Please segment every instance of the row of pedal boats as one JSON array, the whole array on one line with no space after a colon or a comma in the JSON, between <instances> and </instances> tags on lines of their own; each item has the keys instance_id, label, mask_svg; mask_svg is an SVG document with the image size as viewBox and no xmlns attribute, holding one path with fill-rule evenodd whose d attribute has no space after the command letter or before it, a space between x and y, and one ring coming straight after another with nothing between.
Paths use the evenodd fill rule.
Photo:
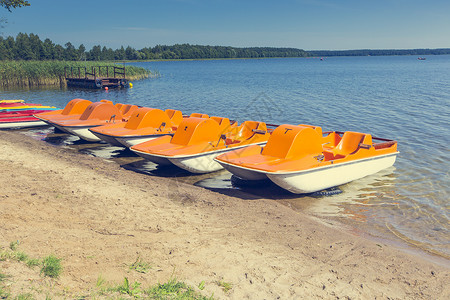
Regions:
<instances>
[{"instance_id":1,"label":"row of pedal boats","mask_svg":"<svg viewBox=\"0 0 450 300\"><path fill-rule=\"evenodd\" d=\"M32 127L46 125L45 123L33 116L36 114L55 110L59 109L53 106L48 106L40 104L30 103L25 103L25 101L17 99L18 100L0 100L0 129L22 128L27 127Z\"/></svg>"},{"instance_id":2,"label":"row of pedal boats","mask_svg":"<svg viewBox=\"0 0 450 300\"><path fill-rule=\"evenodd\" d=\"M322 131L322 127L304 124L296 125L287 124L275 125L257 121L246 121L241 123L225 118L196 113L187 116L178 110L168 109L164 111L159 109L119 103L115 104L107 100L93 102L83 99L73 99L63 109L37 113L33 116L47 124L91 142L103 141L112 145L128 147L139 156L160 165L174 165L193 173L206 173L216 171L224 168L242 180L252 181L269 179L277 185L295 194L311 193L344 184L377 172L393 165L398 154L396 141L387 139L373 137L369 134L357 132Z\"/></svg>"}]
</instances>

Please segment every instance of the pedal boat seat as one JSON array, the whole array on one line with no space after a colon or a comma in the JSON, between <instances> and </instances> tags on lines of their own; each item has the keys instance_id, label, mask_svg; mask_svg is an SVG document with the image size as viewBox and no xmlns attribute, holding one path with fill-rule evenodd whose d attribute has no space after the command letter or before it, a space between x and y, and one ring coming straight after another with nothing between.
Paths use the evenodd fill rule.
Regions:
<instances>
[{"instance_id":1,"label":"pedal boat seat","mask_svg":"<svg viewBox=\"0 0 450 300\"><path fill-rule=\"evenodd\" d=\"M341 139L335 148L327 149L323 151L323 156L324 154L325 161L344 158L347 156L356 152L360 149L361 145L369 146L369 149L372 143L371 135L357 132L346 131L343 135Z\"/></svg>"}]
</instances>

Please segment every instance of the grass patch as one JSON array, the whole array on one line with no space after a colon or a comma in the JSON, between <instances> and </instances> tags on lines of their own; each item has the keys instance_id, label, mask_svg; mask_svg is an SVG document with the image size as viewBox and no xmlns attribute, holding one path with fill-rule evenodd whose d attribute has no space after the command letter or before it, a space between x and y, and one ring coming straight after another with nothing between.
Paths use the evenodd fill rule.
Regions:
<instances>
[{"instance_id":1,"label":"grass patch","mask_svg":"<svg viewBox=\"0 0 450 300\"><path fill-rule=\"evenodd\" d=\"M96 286L97 288L101 288L105 282L105 280L102 275L99 275L97 279Z\"/></svg>"},{"instance_id":2,"label":"grass patch","mask_svg":"<svg viewBox=\"0 0 450 300\"><path fill-rule=\"evenodd\" d=\"M200 284L198 286L199 289L202 290L205 288L205 281L204 281L200 282Z\"/></svg>"},{"instance_id":3,"label":"grass patch","mask_svg":"<svg viewBox=\"0 0 450 300\"><path fill-rule=\"evenodd\" d=\"M0 261L11 260L19 261L20 262L24 262L28 267L32 268L38 265L41 263L39 259L30 258L27 254L21 251L18 251L18 247L19 243L17 242L11 242L9 247L11 251L4 251L0 252Z\"/></svg>"},{"instance_id":4,"label":"grass patch","mask_svg":"<svg viewBox=\"0 0 450 300\"><path fill-rule=\"evenodd\" d=\"M34 298L32 294L28 293L26 294L22 294L15 297L14 300L33 300Z\"/></svg>"},{"instance_id":5,"label":"grass patch","mask_svg":"<svg viewBox=\"0 0 450 300\"><path fill-rule=\"evenodd\" d=\"M23 252L16 252L16 254L15 254L18 261L25 262L27 262L29 259L28 255Z\"/></svg>"},{"instance_id":6,"label":"grass patch","mask_svg":"<svg viewBox=\"0 0 450 300\"><path fill-rule=\"evenodd\" d=\"M65 85L65 77L64 68L67 67L85 67L90 71L92 66L121 66L123 65L111 62L78 61L0 61L0 87L29 86L56 85ZM126 77L130 80L137 80L155 76L150 70L140 67L126 65Z\"/></svg>"},{"instance_id":7,"label":"grass patch","mask_svg":"<svg viewBox=\"0 0 450 300\"><path fill-rule=\"evenodd\" d=\"M10 293L3 288L5 287L0 286L0 299L9 299L10 295Z\"/></svg>"},{"instance_id":8,"label":"grass patch","mask_svg":"<svg viewBox=\"0 0 450 300\"><path fill-rule=\"evenodd\" d=\"M146 291L147 296L151 299L175 299L190 300L194 300L201 299L199 300L213 299L213 297L205 297L183 282L179 281L175 278L171 278L167 283L162 284L158 284L151 288Z\"/></svg>"},{"instance_id":9,"label":"grass patch","mask_svg":"<svg viewBox=\"0 0 450 300\"><path fill-rule=\"evenodd\" d=\"M6 260L14 258L14 257L13 253L4 251L3 250L0 254L0 261L6 261Z\"/></svg>"},{"instance_id":10,"label":"grass patch","mask_svg":"<svg viewBox=\"0 0 450 300\"><path fill-rule=\"evenodd\" d=\"M117 285L106 284L106 282L102 275L98 275L95 289L87 295L69 296L73 299L139 299L172 300L213 300L213 296L208 297L204 296L199 292L205 288L205 281L203 281L196 287L192 287L172 276L166 283L159 283L150 287L144 288L138 281L132 282L125 276L123 282ZM10 244L9 250L4 248L0 253L0 261L10 260L27 264L30 268L41 264L40 274L52 278L57 278L61 275L62 271L61 259L53 255L50 255L41 260L29 258L24 252L19 251L18 247L19 243L14 242ZM22 289L22 294L16 295L12 295L9 286L5 284L5 281L14 282L7 274L0 273L0 299L20 299L24 300L29 299L43 299L44 293L49 292L38 288L32 287L29 292ZM141 273L147 273L151 268L149 264L143 261L138 257L134 263L129 266L129 270L134 270ZM222 282L225 292L232 288L230 284ZM50 299L57 295L46 294L45 299Z\"/></svg>"},{"instance_id":11,"label":"grass patch","mask_svg":"<svg viewBox=\"0 0 450 300\"><path fill-rule=\"evenodd\" d=\"M19 243L19 241L15 241L17 242L10 242L9 248L13 251L16 251L18 247Z\"/></svg>"},{"instance_id":12,"label":"grass patch","mask_svg":"<svg viewBox=\"0 0 450 300\"><path fill-rule=\"evenodd\" d=\"M218 280L217 285L223 289L226 294L229 290L233 289L232 288L232 284L224 281L219 281Z\"/></svg>"},{"instance_id":13,"label":"grass patch","mask_svg":"<svg viewBox=\"0 0 450 300\"><path fill-rule=\"evenodd\" d=\"M151 268L150 264L144 262L138 257L135 262L130 265L129 269L131 270L135 270L137 272L146 274Z\"/></svg>"},{"instance_id":14,"label":"grass patch","mask_svg":"<svg viewBox=\"0 0 450 300\"><path fill-rule=\"evenodd\" d=\"M34 259L30 258L25 262L28 267L31 268L35 267L36 266L40 265L40 263L41 263L39 259Z\"/></svg>"},{"instance_id":15,"label":"grass patch","mask_svg":"<svg viewBox=\"0 0 450 300\"><path fill-rule=\"evenodd\" d=\"M2 273L0 273L0 282L1 282L8 277L8 276Z\"/></svg>"},{"instance_id":16,"label":"grass patch","mask_svg":"<svg viewBox=\"0 0 450 300\"><path fill-rule=\"evenodd\" d=\"M0 273L0 299L9 299L7 298L11 295L10 294L9 292L5 290L5 288L2 283L3 283L4 280L10 276Z\"/></svg>"},{"instance_id":17,"label":"grass patch","mask_svg":"<svg viewBox=\"0 0 450 300\"><path fill-rule=\"evenodd\" d=\"M114 293L122 294L127 299L130 297L136 299L172 300L213 300L213 297L206 297L202 295L197 291L183 282L179 281L175 278L171 278L168 282L161 284L157 284L146 289L142 287L140 282L130 282L126 276L123 282L118 285L110 287L104 286L105 282L103 278L100 275L97 281L97 289L99 289L98 295L105 296L109 299L122 299L124 298L115 296Z\"/></svg>"},{"instance_id":18,"label":"grass patch","mask_svg":"<svg viewBox=\"0 0 450 300\"><path fill-rule=\"evenodd\" d=\"M46 276L53 278L58 278L60 275L62 271L61 259L60 259L53 255L49 255L43 259L41 271L41 274L45 274L43 275Z\"/></svg>"},{"instance_id":19,"label":"grass patch","mask_svg":"<svg viewBox=\"0 0 450 300\"><path fill-rule=\"evenodd\" d=\"M126 276L123 283L115 288L114 290L120 293L121 294L126 294L130 296L137 297L139 297L142 292L140 288L140 286L141 284L137 282L130 284L128 279Z\"/></svg>"},{"instance_id":20,"label":"grass patch","mask_svg":"<svg viewBox=\"0 0 450 300\"><path fill-rule=\"evenodd\" d=\"M54 277L54 278L58 277L62 269L62 267L60 263L61 259L59 259L51 255L42 260L34 258L30 258L25 252L18 250L19 242L11 242L9 246L10 251L6 250L0 252L0 261L12 260L25 263L30 269L37 266L42 265L41 271L45 276Z\"/></svg>"}]
</instances>

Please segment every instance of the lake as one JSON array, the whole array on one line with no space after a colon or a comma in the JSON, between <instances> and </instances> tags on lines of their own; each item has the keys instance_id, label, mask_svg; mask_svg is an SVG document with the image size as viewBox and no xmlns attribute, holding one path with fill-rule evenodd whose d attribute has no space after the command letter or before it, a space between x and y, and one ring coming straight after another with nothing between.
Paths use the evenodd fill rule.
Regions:
<instances>
[{"instance_id":1,"label":"lake","mask_svg":"<svg viewBox=\"0 0 450 300\"><path fill-rule=\"evenodd\" d=\"M325 220L335 219L348 226L354 234L371 236L403 245L408 245L448 259L450 255L449 231L450 187L449 173L450 117L450 56L427 56L425 60L418 60L416 56L366 57L288 58L282 59L174 61L132 63L159 72L161 77L132 82L134 88L118 90L83 90L60 88L12 89L1 91L0 99L19 99L62 107L72 98L83 98L95 101L103 99L164 109L169 108L179 109L185 114L199 112L239 120L256 120L271 123L309 124L321 126L323 130L356 131L370 133L375 137L397 139L400 153L394 167L340 187L342 193L332 196L318 198L292 195L274 186L254 187L242 190L256 198L268 197L289 206ZM226 193L226 189L233 189L226 171L191 179L192 183Z\"/></svg>"}]
</instances>

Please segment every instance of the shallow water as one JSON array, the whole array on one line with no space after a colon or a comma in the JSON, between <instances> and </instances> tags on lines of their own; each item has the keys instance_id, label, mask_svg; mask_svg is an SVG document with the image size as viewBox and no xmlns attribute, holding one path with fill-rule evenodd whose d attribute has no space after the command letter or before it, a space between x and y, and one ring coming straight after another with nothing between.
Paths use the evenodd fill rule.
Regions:
<instances>
[{"instance_id":1,"label":"shallow water","mask_svg":"<svg viewBox=\"0 0 450 300\"><path fill-rule=\"evenodd\" d=\"M449 186L450 103L450 56L429 56L425 62L411 56L394 57L346 57L318 59L309 58L252 60L184 61L134 63L162 73L160 78L136 81L132 89L103 91L53 88L35 89L17 89L1 91L0 99L19 99L62 107L72 98L85 98L93 101L104 99L165 109L170 108L180 109L186 114L197 112L228 117L240 121L251 119L271 123L312 124L321 126L325 130L350 130L370 133L375 136L398 140L400 154L393 168L339 187L343 193L328 197L295 196L271 184L240 188L243 198L255 199L266 197L277 200L293 208L324 218L335 218L371 235L401 241L429 252L450 258L449 228ZM175 176L181 180L223 193L236 188L225 171L208 175L190 176L177 169L166 169L144 162L128 151L104 145L86 145L75 138L35 130L33 135L41 135L51 144L76 147L77 151L114 160L127 168L155 176Z\"/></svg>"}]
</instances>

